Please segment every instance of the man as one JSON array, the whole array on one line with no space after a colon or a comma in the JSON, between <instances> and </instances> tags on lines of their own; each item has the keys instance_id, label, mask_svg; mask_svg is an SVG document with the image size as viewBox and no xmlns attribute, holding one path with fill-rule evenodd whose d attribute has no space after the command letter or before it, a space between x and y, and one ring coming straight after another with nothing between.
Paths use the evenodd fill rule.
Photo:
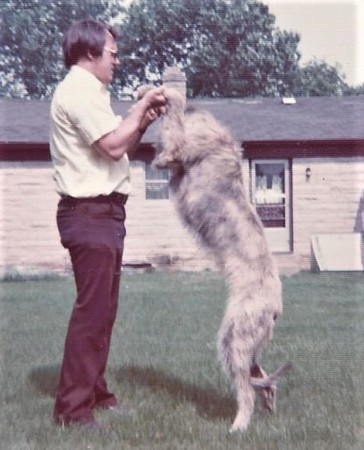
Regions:
<instances>
[{"instance_id":1,"label":"man","mask_svg":"<svg viewBox=\"0 0 364 450\"><path fill-rule=\"evenodd\" d=\"M57 213L57 223L62 243L69 251L74 273L77 295L69 323L66 339L54 414L54 422L61 425L76 424L97 429L101 427L92 413L95 408L114 409L118 407L117 399L108 389L104 376L109 351L112 329L116 316L124 236L125 204L131 188L130 184L128 154L136 149L145 130L158 116L165 102L162 88L154 88L136 104L124 120L114 114L111 108L107 84L112 80L115 67L119 62L117 56L117 46L113 30L96 21L90 19L75 22L65 34L62 45L65 64L70 71L56 89L52 100L50 146L55 175L56 190L61 196Z\"/></svg>"}]
</instances>

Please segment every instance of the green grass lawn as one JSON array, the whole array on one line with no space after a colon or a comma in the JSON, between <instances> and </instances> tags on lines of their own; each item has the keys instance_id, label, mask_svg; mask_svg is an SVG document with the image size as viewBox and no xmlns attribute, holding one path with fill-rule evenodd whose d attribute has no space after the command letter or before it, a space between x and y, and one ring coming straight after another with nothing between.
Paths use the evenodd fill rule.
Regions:
<instances>
[{"instance_id":1,"label":"green grass lawn","mask_svg":"<svg viewBox=\"0 0 364 450\"><path fill-rule=\"evenodd\" d=\"M364 448L364 278L362 274L335 273L329 274L300 274L284 280L284 313L276 326L274 339L263 354L262 363L269 372L287 360L293 362L293 371L279 384L277 410L274 416L265 413L257 402L250 426L244 434L229 435L228 431L235 412L234 398L217 361L215 343L217 331L222 317L227 290L221 277L211 272L198 273L164 273L124 275L118 317L114 332L108 371L109 384L119 398L136 410L131 417L111 417L108 412L98 413L98 420L111 425L110 433L98 435L75 428L62 429L52 425L53 402L66 328L74 296L74 285L71 279L57 279L1 282L0 320L1 376L0 448L6 450L143 449L154 450L224 450L229 449L266 450L340 450Z\"/></svg>"}]
</instances>

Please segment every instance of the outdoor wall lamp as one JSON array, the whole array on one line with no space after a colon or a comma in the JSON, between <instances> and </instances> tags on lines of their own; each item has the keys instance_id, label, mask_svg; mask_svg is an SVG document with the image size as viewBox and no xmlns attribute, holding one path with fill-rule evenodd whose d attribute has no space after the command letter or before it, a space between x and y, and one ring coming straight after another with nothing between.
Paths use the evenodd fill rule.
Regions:
<instances>
[{"instance_id":1,"label":"outdoor wall lamp","mask_svg":"<svg viewBox=\"0 0 364 450\"><path fill-rule=\"evenodd\" d=\"M309 181L311 176L311 174L312 172L310 167L307 167L305 171L306 179L306 181Z\"/></svg>"}]
</instances>

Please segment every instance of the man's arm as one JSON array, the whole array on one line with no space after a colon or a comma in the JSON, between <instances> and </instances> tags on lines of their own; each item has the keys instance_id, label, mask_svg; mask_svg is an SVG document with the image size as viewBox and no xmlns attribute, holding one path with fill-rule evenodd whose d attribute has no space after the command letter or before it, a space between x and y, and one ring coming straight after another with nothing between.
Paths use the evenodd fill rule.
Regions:
<instances>
[{"instance_id":1,"label":"man's arm","mask_svg":"<svg viewBox=\"0 0 364 450\"><path fill-rule=\"evenodd\" d=\"M142 136L147 127L159 116L160 109L165 103L165 98L163 94L163 87L150 90L138 103L134 105L129 114L120 124L115 130L103 136L95 142L97 147L101 153L115 160L119 160L126 153L133 152L139 144Z\"/></svg>"}]
</instances>

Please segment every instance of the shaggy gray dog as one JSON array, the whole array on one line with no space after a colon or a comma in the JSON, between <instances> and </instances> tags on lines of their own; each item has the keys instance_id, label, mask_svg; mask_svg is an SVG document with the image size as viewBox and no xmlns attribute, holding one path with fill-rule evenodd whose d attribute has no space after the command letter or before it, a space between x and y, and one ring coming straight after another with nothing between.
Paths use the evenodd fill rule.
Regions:
<instances>
[{"instance_id":1,"label":"shaggy gray dog","mask_svg":"<svg viewBox=\"0 0 364 450\"><path fill-rule=\"evenodd\" d=\"M156 168L169 168L172 172L170 186L177 211L185 224L214 255L226 276L229 290L225 314L218 335L218 353L222 364L231 381L236 394L238 409L231 431L247 429L254 407L254 387L261 396L264 407L271 411L275 410L275 392L278 379L288 371L289 365L283 366L268 377L257 361L259 351L271 339L275 322L282 311L281 284L278 272L269 250L261 221L247 198L244 190L239 152L229 132L206 111L185 109L185 101L176 90L165 88L167 103L161 126L161 148L153 162Z\"/></svg>"}]
</instances>

